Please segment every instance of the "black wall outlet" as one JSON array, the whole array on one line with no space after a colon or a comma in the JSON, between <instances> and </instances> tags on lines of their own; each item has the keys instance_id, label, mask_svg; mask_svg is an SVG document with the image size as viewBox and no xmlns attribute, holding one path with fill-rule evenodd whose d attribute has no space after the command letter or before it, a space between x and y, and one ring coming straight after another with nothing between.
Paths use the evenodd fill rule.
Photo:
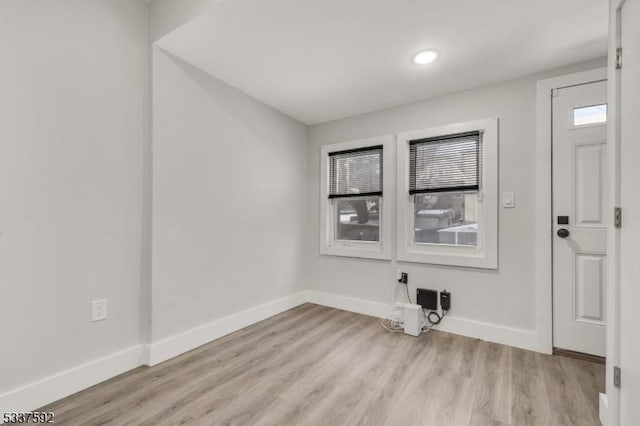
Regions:
<instances>
[{"instance_id":1,"label":"black wall outlet","mask_svg":"<svg viewBox=\"0 0 640 426\"><path fill-rule=\"evenodd\" d=\"M398 280L399 283L406 284L408 283L408 273L403 272L402 271L401 276Z\"/></svg>"},{"instance_id":2,"label":"black wall outlet","mask_svg":"<svg viewBox=\"0 0 640 426\"><path fill-rule=\"evenodd\" d=\"M451 306L451 295L448 291L444 290L440 292L440 304L442 311L446 311L450 310Z\"/></svg>"},{"instance_id":3,"label":"black wall outlet","mask_svg":"<svg viewBox=\"0 0 640 426\"><path fill-rule=\"evenodd\" d=\"M432 310L437 310L437 303L438 305L437 296L437 291L433 290L418 288L417 291L417 304L421 305L423 309Z\"/></svg>"}]
</instances>

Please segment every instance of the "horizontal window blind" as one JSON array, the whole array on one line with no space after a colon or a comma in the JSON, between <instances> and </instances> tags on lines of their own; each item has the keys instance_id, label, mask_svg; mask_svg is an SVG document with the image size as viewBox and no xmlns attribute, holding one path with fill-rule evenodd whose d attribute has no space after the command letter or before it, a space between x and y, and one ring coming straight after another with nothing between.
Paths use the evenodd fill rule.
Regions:
<instances>
[{"instance_id":1,"label":"horizontal window blind","mask_svg":"<svg viewBox=\"0 0 640 426\"><path fill-rule=\"evenodd\" d=\"M375 146L329 153L329 198L357 197L368 196L382 196L382 190L383 168L382 166L383 150L382 145Z\"/></svg>"},{"instance_id":2,"label":"horizontal window blind","mask_svg":"<svg viewBox=\"0 0 640 426\"><path fill-rule=\"evenodd\" d=\"M479 190L480 185L481 159L481 137L480 132L465 133L410 141L410 153L409 190L410 194L422 193L453 192Z\"/></svg>"}]
</instances>

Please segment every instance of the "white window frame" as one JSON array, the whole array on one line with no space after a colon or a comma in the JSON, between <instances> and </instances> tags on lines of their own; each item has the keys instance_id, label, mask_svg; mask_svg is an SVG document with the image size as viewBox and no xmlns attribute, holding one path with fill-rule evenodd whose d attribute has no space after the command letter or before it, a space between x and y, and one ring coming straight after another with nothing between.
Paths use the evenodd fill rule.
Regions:
<instances>
[{"instance_id":1,"label":"white window frame","mask_svg":"<svg viewBox=\"0 0 640 426\"><path fill-rule=\"evenodd\" d=\"M397 259L401 261L491 269L498 269L498 118L489 118L414 131L399 133L397 139ZM415 140L463 133L480 131L482 136L482 170L480 190L478 194L478 225L477 246L415 243L414 214L414 196L409 194L409 164L410 142Z\"/></svg>"},{"instance_id":2,"label":"white window frame","mask_svg":"<svg viewBox=\"0 0 640 426\"><path fill-rule=\"evenodd\" d=\"M603 104L597 104L585 105L581 104L571 105L569 108L569 122L568 126L570 130L582 129L586 128L595 127L606 126L608 123L608 102ZM591 107L599 106L602 105L607 105L607 114L606 118L604 122L600 122L578 125L574 125L574 118L575 110L577 109Z\"/></svg>"},{"instance_id":3,"label":"white window frame","mask_svg":"<svg viewBox=\"0 0 640 426\"><path fill-rule=\"evenodd\" d=\"M321 226L320 241L320 253L326 255L391 260L392 235L394 219L394 214L396 198L394 193L395 187L394 181L395 171L395 138L391 135L376 137L321 146L320 180L321 184L320 195L320 205L321 209L320 216ZM383 182L382 195L380 203L379 242L335 240L335 202L340 199L329 199L328 195L329 185L329 154L333 152L367 147L383 145Z\"/></svg>"}]
</instances>

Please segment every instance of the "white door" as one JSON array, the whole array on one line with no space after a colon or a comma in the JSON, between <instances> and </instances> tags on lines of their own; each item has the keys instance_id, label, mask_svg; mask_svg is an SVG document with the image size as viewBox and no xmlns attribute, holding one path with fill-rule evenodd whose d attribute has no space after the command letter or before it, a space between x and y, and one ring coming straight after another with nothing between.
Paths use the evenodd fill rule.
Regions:
<instances>
[{"instance_id":1,"label":"white door","mask_svg":"<svg viewBox=\"0 0 640 426\"><path fill-rule=\"evenodd\" d=\"M627 0L623 5L621 11L621 43L623 56L620 74L620 102L619 106L620 132L620 200L622 211L622 224L619 235L619 275L620 279L619 286L620 308L619 314L621 386L620 391L620 425L640 425L640 306L640 260L639 254L640 230L640 37L640 0Z\"/></svg>"},{"instance_id":2,"label":"white door","mask_svg":"<svg viewBox=\"0 0 640 426\"><path fill-rule=\"evenodd\" d=\"M605 323L606 227L609 216L605 210L606 202L606 114L607 90L606 81L599 81L555 90L552 100L553 190L553 315L554 347L599 356L605 356Z\"/></svg>"}]
</instances>

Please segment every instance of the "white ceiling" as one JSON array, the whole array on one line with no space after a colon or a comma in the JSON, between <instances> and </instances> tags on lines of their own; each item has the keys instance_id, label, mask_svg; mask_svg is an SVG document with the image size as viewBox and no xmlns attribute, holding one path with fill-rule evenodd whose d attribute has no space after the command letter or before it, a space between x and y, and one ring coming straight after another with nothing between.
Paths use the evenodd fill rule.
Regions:
<instances>
[{"instance_id":1,"label":"white ceiling","mask_svg":"<svg viewBox=\"0 0 640 426\"><path fill-rule=\"evenodd\" d=\"M307 124L328 121L462 90L604 56L607 50L608 2L604 0L221 0L208 12L175 31L158 43L160 47L246 93ZM441 50L441 57L431 65L417 66L410 61L411 55L422 47Z\"/></svg>"}]
</instances>

